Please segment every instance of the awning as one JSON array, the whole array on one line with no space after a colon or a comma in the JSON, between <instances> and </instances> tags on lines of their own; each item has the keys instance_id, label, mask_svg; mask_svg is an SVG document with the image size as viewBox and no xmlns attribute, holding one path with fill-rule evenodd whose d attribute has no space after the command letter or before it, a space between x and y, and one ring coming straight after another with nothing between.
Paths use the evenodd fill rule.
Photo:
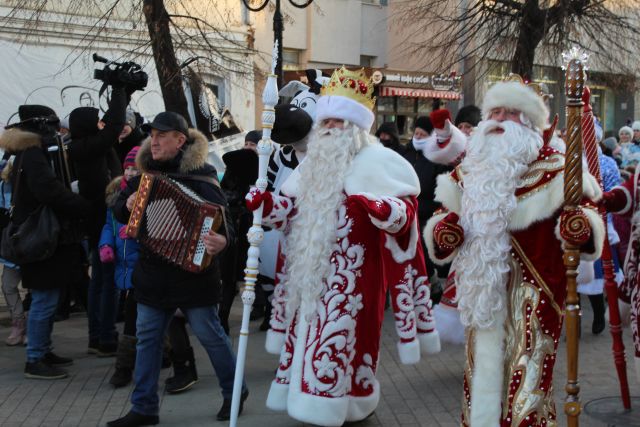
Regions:
<instances>
[{"instance_id":1,"label":"awning","mask_svg":"<svg viewBox=\"0 0 640 427\"><path fill-rule=\"evenodd\" d=\"M420 98L435 98L453 100L457 100L461 99L461 94L451 91L434 90L410 88L405 88L382 86L379 92L379 96L396 96Z\"/></svg>"}]
</instances>

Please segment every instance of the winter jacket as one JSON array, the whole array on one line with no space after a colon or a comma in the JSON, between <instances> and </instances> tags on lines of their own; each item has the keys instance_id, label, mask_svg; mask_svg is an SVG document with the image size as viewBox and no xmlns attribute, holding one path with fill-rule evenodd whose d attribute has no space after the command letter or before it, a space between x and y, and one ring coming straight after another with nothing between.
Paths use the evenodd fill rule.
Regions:
<instances>
[{"instance_id":1,"label":"winter jacket","mask_svg":"<svg viewBox=\"0 0 640 427\"><path fill-rule=\"evenodd\" d=\"M170 264L151 253L148 249L141 245L139 258L134 270L132 281L135 291L136 300L140 303L162 309L187 308L214 305L218 300L220 281L219 271L216 258L207 269L199 273L192 273ZM196 179L190 179L183 175L204 176L217 179L217 173L214 167L206 163L208 151L208 142L205 136L194 129L189 130L189 141L175 158L167 162L157 162L152 159L150 148L150 138L144 141L135 159L139 171L166 174L180 174L182 177L171 177L187 186L207 200L225 207L227 223L222 226L218 233L227 235L227 243L232 241L232 226L229 222L227 203L221 189L216 185ZM128 181L127 187L119 194L112 211L120 223L128 223L130 213L126 207L127 198L136 191L141 177L136 177Z\"/></svg>"},{"instance_id":2,"label":"winter jacket","mask_svg":"<svg viewBox=\"0 0 640 427\"><path fill-rule=\"evenodd\" d=\"M0 137L0 148L16 155L10 180L14 191L14 208L12 221L16 224L23 223L31 213L42 204L50 206L57 215L61 225L86 217L90 210L89 202L65 187L63 183L57 179L51 165L48 153L41 145L41 137L37 134L15 128L4 132ZM37 262L21 265L23 286L27 288L42 290L63 288L74 280L76 271L70 267L70 260L77 258L78 244L65 244L62 238L55 252L50 258ZM16 178L21 173L20 181L16 189ZM60 236L64 237L67 232L62 228Z\"/></svg>"},{"instance_id":3,"label":"winter jacket","mask_svg":"<svg viewBox=\"0 0 640 427\"><path fill-rule=\"evenodd\" d=\"M139 243L134 239L129 238L123 239L120 236L120 229L126 225L118 222L113 214L112 209L120 193L120 184L122 177L118 177L107 186L105 198L107 209L105 225L103 227L98 247L108 245L113 249L115 254L115 284L118 289L125 290L132 288L132 277L135 265L138 259L139 249Z\"/></svg>"},{"instance_id":4,"label":"winter jacket","mask_svg":"<svg viewBox=\"0 0 640 427\"><path fill-rule=\"evenodd\" d=\"M122 88L113 88L109 108L104 118L106 126L98 132L94 122L96 118L90 114L90 109L75 109L70 116L70 123L71 141L68 147L69 158L72 162L76 172L79 188L79 194L91 201L92 209L86 225L89 238L90 248L96 248L104 222L106 209L104 197L106 187L113 177L122 175L121 164L118 160L114 148L125 122L125 111L127 103L127 96ZM83 115L91 116L84 119Z\"/></svg>"}]
</instances>

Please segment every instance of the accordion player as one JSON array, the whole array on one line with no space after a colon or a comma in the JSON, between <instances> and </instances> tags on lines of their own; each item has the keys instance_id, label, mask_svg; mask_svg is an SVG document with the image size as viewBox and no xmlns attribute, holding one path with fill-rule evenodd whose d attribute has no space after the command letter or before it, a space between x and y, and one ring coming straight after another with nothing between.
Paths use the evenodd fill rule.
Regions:
<instances>
[{"instance_id":1,"label":"accordion player","mask_svg":"<svg viewBox=\"0 0 640 427\"><path fill-rule=\"evenodd\" d=\"M136 239L151 252L162 259L187 271L197 273L207 268L214 258L205 251L203 238L210 230L217 231L224 222L224 207L205 200L186 186L166 176L144 173L141 178L136 198L127 227L127 235Z\"/></svg>"}]
</instances>

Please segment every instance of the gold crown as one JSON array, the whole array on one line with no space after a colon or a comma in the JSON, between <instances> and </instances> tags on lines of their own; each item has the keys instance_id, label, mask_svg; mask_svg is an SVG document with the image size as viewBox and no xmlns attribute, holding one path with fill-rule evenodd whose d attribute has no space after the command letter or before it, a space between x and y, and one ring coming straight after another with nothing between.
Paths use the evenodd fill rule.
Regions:
<instances>
[{"instance_id":1,"label":"gold crown","mask_svg":"<svg viewBox=\"0 0 640 427\"><path fill-rule=\"evenodd\" d=\"M333 73L330 80L326 84L321 87L321 96L341 96L349 98L363 105L372 110L375 104L376 99L373 95L373 84L370 78L366 76L364 68L357 71L349 71L344 66L339 69L336 69Z\"/></svg>"},{"instance_id":2,"label":"gold crown","mask_svg":"<svg viewBox=\"0 0 640 427\"><path fill-rule=\"evenodd\" d=\"M507 82L512 81L518 82L530 88L539 96L545 101L549 99L553 99L553 94L548 93L548 89L544 83L541 84L528 81L525 81L519 74L511 73L503 80Z\"/></svg>"}]
</instances>

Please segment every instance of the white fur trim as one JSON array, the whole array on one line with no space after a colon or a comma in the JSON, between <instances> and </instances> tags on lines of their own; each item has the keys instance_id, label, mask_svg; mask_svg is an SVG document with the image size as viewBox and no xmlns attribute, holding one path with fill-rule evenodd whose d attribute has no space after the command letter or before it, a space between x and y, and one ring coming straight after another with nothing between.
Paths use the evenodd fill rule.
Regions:
<instances>
[{"instance_id":1,"label":"white fur trim","mask_svg":"<svg viewBox=\"0 0 640 427\"><path fill-rule=\"evenodd\" d=\"M588 260L598 260L601 256L605 237L606 237L604 221L603 222L602 217L598 211L594 209L582 208L582 210L586 215L591 226L591 234L594 244L595 249L593 253L581 253L581 259Z\"/></svg>"},{"instance_id":2,"label":"white fur trim","mask_svg":"<svg viewBox=\"0 0 640 427\"><path fill-rule=\"evenodd\" d=\"M616 214L623 215L629 212L630 208L631 208L633 199L628 189L622 186L617 186L613 188L610 191L619 190L623 192L626 199L626 203L623 209L617 212L615 212Z\"/></svg>"},{"instance_id":3,"label":"white fur trim","mask_svg":"<svg viewBox=\"0 0 640 427\"><path fill-rule=\"evenodd\" d=\"M441 203L448 211L460 214L461 210L461 206L462 190L459 184L454 181L449 172L438 175L437 180L437 184L435 192L435 200Z\"/></svg>"},{"instance_id":4,"label":"white fur trim","mask_svg":"<svg viewBox=\"0 0 640 427\"><path fill-rule=\"evenodd\" d=\"M360 397L349 397L349 406L346 419L347 422L354 422L363 420L376 410L380 397L380 386L378 381L374 377L374 383L373 385L374 389L371 395Z\"/></svg>"},{"instance_id":5,"label":"white fur trim","mask_svg":"<svg viewBox=\"0 0 640 427\"><path fill-rule=\"evenodd\" d=\"M408 246L406 250L403 250L399 245L396 237L388 234L385 237L385 246L390 252L394 261L400 264L414 258L417 249L419 234L417 220L410 230L410 238Z\"/></svg>"},{"instance_id":6,"label":"white fur trim","mask_svg":"<svg viewBox=\"0 0 640 427\"><path fill-rule=\"evenodd\" d=\"M266 406L270 409L276 411L283 411L287 410L287 397L289 393L289 385L277 383L276 381L272 381L268 394L266 402Z\"/></svg>"},{"instance_id":7,"label":"white fur trim","mask_svg":"<svg viewBox=\"0 0 640 427\"><path fill-rule=\"evenodd\" d=\"M471 402L470 427L490 427L499 426L502 412L501 406L502 398L502 384L504 380L504 344L506 332L504 325L506 314L506 309L496 313L496 326L492 328L475 330L474 368L471 383Z\"/></svg>"},{"instance_id":8,"label":"white fur trim","mask_svg":"<svg viewBox=\"0 0 640 427\"><path fill-rule=\"evenodd\" d=\"M380 202L388 204L391 210L388 218L381 221L369 215L369 217L373 225L380 229L389 233L395 234L396 233L405 226L407 220L406 209L406 204L399 199L388 197L382 197ZM360 193L358 194L365 197L371 201L377 201L379 198L369 193Z\"/></svg>"},{"instance_id":9,"label":"white fur trim","mask_svg":"<svg viewBox=\"0 0 640 427\"><path fill-rule=\"evenodd\" d=\"M434 215L428 220L424 228L423 233L423 237L426 245L429 258L437 265L445 265L453 261L457 254L460 249L455 249L448 257L441 259L436 256L436 251L434 238L433 233L434 229L438 222L445 218L447 215L447 213L441 213L443 214Z\"/></svg>"},{"instance_id":10,"label":"white fur trim","mask_svg":"<svg viewBox=\"0 0 640 427\"><path fill-rule=\"evenodd\" d=\"M482 108L483 119L488 119L491 109L502 107L516 109L525 114L532 122L534 126L542 130L548 127L548 123L549 111L541 97L532 89L518 82L497 82L486 93L483 101Z\"/></svg>"},{"instance_id":11,"label":"white fur trim","mask_svg":"<svg viewBox=\"0 0 640 427\"><path fill-rule=\"evenodd\" d=\"M640 382L640 357L634 357L635 365L635 369L637 381Z\"/></svg>"},{"instance_id":12,"label":"white fur trim","mask_svg":"<svg viewBox=\"0 0 640 427\"><path fill-rule=\"evenodd\" d=\"M323 426L341 426L346 419L349 407L349 396L337 397L333 398L313 395L300 392L295 392L289 391L287 401L287 410L289 415L296 420L306 423Z\"/></svg>"},{"instance_id":13,"label":"white fur trim","mask_svg":"<svg viewBox=\"0 0 640 427\"><path fill-rule=\"evenodd\" d=\"M269 354L273 354L280 355L284 347L285 341L285 333L284 333L270 329L267 332L265 340L265 349Z\"/></svg>"},{"instance_id":14,"label":"white fur trim","mask_svg":"<svg viewBox=\"0 0 640 427\"><path fill-rule=\"evenodd\" d=\"M456 127L452 125L450 139L446 146L443 149L437 142L437 137L435 132L431 135L422 150L423 155L432 162L444 165L451 165L466 149L467 138L465 134Z\"/></svg>"},{"instance_id":15,"label":"white fur trim","mask_svg":"<svg viewBox=\"0 0 640 427\"><path fill-rule=\"evenodd\" d=\"M370 193L376 196L389 196L393 197L416 196L420 193L420 183L413 167L404 158L394 151L379 144L371 144L361 149L354 158L345 178L345 191L348 196L364 192Z\"/></svg>"},{"instance_id":16,"label":"white fur trim","mask_svg":"<svg viewBox=\"0 0 640 427\"><path fill-rule=\"evenodd\" d=\"M418 339L420 343L420 349L422 354L435 354L441 352L441 346L439 334L437 330L433 330L432 332L426 333L422 333L418 334Z\"/></svg>"},{"instance_id":17,"label":"white fur trim","mask_svg":"<svg viewBox=\"0 0 640 427\"><path fill-rule=\"evenodd\" d=\"M330 118L346 120L357 125L357 126L366 131L370 131L374 121L374 115L372 111L362 104L352 99L342 96L330 95L326 95L320 97L317 103L315 121L319 122Z\"/></svg>"},{"instance_id":18,"label":"white fur trim","mask_svg":"<svg viewBox=\"0 0 640 427\"><path fill-rule=\"evenodd\" d=\"M465 329L460 320L460 315L457 308L446 306L441 303L435 306L433 310L436 323L436 328L439 334L441 341L453 344L464 344L466 340L465 335Z\"/></svg>"},{"instance_id":19,"label":"white fur trim","mask_svg":"<svg viewBox=\"0 0 640 427\"><path fill-rule=\"evenodd\" d=\"M413 341L407 342L397 342L397 348L399 356L401 363L406 365L417 364L420 360L420 345L419 340L415 339Z\"/></svg>"}]
</instances>

